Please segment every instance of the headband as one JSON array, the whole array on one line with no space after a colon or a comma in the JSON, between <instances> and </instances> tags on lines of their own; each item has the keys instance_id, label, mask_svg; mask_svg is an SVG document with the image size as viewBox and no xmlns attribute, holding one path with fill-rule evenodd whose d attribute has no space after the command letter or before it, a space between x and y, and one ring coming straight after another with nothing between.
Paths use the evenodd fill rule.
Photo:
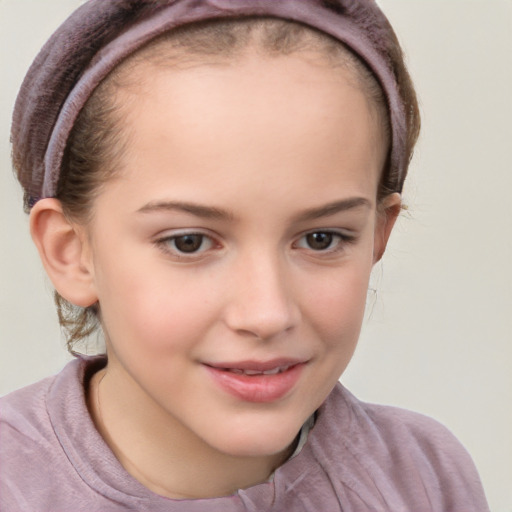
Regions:
<instances>
[{"instance_id":1,"label":"headband","mask_svg":"<svg viewBox=\"0 0 512 512\"><path fill-rule=\"evenodd\" d=\"M392 132L391 136L390 167L396 178L396 190L401 191L408 164L406 152L407 120L388 50L390 25L374 0L89 0L74 12L56 31L42 49L28 71L17 98L13 115L11 138L13 145L13 158L31 207L38 199L56 196L64 151L71 131L79 113L97 86L120 62L154 38L174 28L198 21L255 16L271 16L305 24L332 36L350 48L372 71L380 83L387 100Z\"/></svg>"}]
</instances>

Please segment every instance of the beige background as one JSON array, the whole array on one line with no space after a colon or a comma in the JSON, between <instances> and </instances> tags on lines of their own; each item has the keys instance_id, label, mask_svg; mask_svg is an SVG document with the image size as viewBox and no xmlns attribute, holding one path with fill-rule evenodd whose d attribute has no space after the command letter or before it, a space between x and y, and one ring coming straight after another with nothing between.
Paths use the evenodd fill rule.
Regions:
<instances>
[{"instance_id":1,"label":"beige background","mask_svg":"<svg viewBox=\"0 0 512 512\"><path fill-rule=\"evenodd\" d=\"M421 99L425 125L405 195L411 211L399 221L383 264L376 270L373 284L378 294L369 294L369 315L356 356L342 379L355 394L364 400L393 404L423 412L442 421L459 437L472 454L483 480L491 507L494 512L512 512L512 167L509 156L512 143L512 0L381 0L405 47ZM67 358L57 326L50 290L28 236L27 220L21 210L21 194L9 170L9 121L16 91L33 56L61 20L81 3L77 0L0 0L0 333L0 395L60 370Z\"/></svg>"}]
</instances>

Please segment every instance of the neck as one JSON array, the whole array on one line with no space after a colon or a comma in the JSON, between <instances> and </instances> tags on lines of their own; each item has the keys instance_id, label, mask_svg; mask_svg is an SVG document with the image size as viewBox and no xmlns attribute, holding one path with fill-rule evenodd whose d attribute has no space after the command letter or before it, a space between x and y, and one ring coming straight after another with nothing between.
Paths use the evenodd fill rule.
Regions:
<instances>
[{"instance_id":1,"label":"neck","mask_svg":"<svg viewBox=\"0 0 512 512\"><path fill-rule=\"evenodd\" d=\"M220 452L202 440L157 404L134 382L107 366L91 378L88 396L89 410L97 429L127 472L152 491L167 498L182 499L209 498L231 495L238 490L266 481L275 469L287 459L293 451L295 443L282 453L257 457L240 457Z\"/></svg>"}]
</instances>

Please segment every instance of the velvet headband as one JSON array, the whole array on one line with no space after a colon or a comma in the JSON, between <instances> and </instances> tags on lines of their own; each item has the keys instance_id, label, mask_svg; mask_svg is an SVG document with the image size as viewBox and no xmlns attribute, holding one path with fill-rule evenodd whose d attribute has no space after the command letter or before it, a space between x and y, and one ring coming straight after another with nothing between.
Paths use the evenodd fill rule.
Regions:
<instances>
[{"instance_id":1,"label":"velvet headband","mask_svg":"<svg viewBox=\"0 0 512 512\"><path fill-rule=\"evenodd\" d=\"M378 79L387 99L392 131L391 137L390 168L396 177L395 191L401 191L408 164L406 147L407 121L388 51L385 34L389 33L389 23L374 0L89 0L74 12L56 31L42 49L29 70L20 90L14 110L11 137L13 145L13 160L31 207L38 199L56 196L63 157L69 135L80 111L99 83L124 59L152 39L175 27L206 19L258 16L270 16L299 22L329 34L343 43L364 61Z\"/></svg>"}]
</instances>

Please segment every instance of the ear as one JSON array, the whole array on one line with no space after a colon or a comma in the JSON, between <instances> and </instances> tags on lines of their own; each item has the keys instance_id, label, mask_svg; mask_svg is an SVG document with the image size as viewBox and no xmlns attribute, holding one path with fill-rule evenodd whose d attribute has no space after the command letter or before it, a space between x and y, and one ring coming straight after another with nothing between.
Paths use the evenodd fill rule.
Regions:
<instances>
[{"instance_id":1,"label":"ear","mask_svg":"<svg viewBox=\"0 0 512 512\"><path fill-rule=\"evenodd\" d=\"M401 209L401 196L397 193L393 193L381 200L377 207L377 216L374 237L374 253L373 264L377 263L382 257L385 251L390 234Z\"/></svg>"},{"instance_id":2,"label":"ear","mask_svg":"<svg viewBox=\"0 0 512 512\"><path fill-rule=\"evenodd\" d=\"M87 246L83 230L78 226L70 222L63 213L60 200L49 198L40 200L33 206L30 215L30 229L33 240L37 248L44 267L56 290L63 298L78 306L87 307L95 303L98 299L94 291L90 260L87 256Z\"/></svg>"}]
</instances>

